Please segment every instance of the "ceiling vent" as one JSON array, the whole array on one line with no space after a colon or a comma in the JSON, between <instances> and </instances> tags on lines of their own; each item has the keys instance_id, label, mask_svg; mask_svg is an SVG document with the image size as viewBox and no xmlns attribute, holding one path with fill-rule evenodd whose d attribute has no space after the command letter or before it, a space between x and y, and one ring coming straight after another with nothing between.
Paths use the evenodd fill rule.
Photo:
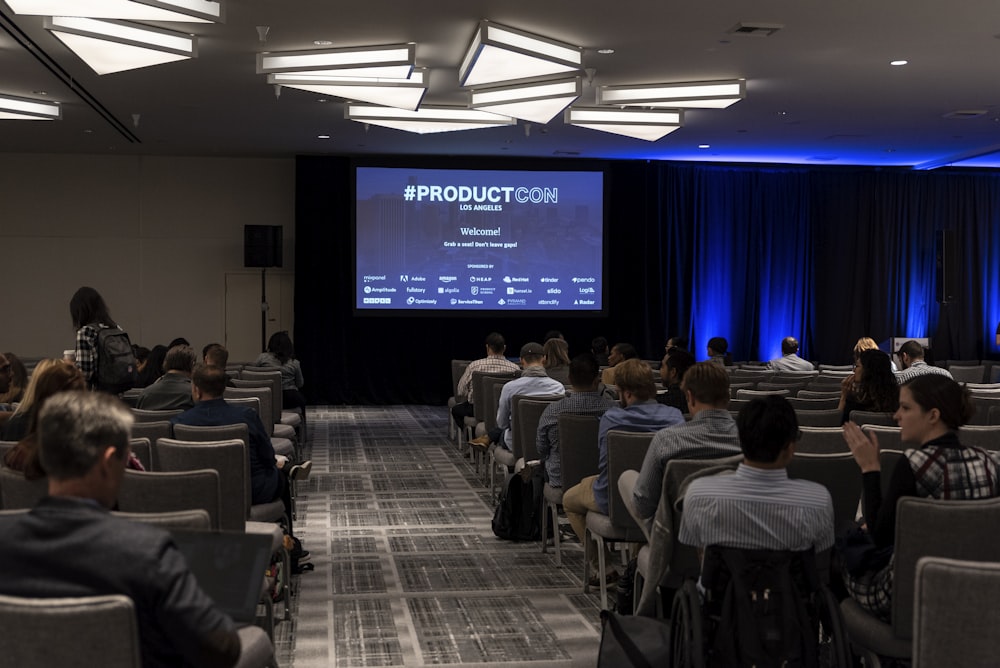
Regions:
<instances>
[{"instance_id":1,"label":"ceiling vent","mask_svg":"<svg viewBox=\"0 0 1000 668\"><path fill-rule=\"evenodd\" d=\"M729 34L742 36L763 37L768 37L772 35L783 28L784 24L771 23L749 22L740 22L725 32Z\"/></svg>"},{"instance_id":2,"label":"ceiling vent","mask_svg":"<svg viewBox=\"0 0 1000 668\"><path fill-rule=\"evenodd\" d=\"M943 114L943 118L948 119L968 119L980 117L985 115L989 112L984 109L968 109L964 110L956 110Z\"/></svg>"}]
</instances>

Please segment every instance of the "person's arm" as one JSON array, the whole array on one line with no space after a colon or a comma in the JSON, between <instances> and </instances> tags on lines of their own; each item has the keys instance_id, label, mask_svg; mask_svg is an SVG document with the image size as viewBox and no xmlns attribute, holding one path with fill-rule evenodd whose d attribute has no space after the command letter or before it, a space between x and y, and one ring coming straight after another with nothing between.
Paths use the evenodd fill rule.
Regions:
<instances>
[{"instance_id":1,"label":"person's arm","mask_svg":"<svg viewBox=\"0 0 1000 668\"><path fill-rule=\"evenodd\" d=\"M301 389L304 384L304 378L302 373L300 361L296 359L292 360L294 368L294 380L296 388Z\"/></svg>"},{"instance_id":2,"label":"person's arm","mask_svg":"<svg viewBox=\"0 0 1000 668\"><path fill-rule=\"evenodd\" d=\"M76 338L75 363L81 372L88 385L91 384L93 376L96 370L96 359L95 338L93 329L85 326L80 328L77 332Z\"/></svg>"},{"instance_id":3,"label":"person's arm","mask_svg":"<svg viewBox=\"0 0 1000 668\"><path fill-rule=\"evenodd\" d=\"M456 390L458 396L465 397L468 401L471 387L472 374L471 365L467 366L457 385Z\"/></svg>"},{"instance_id":4,"label":"person's arm","mask_svg":"<svg viewBox=\"0 0 1000 668\"><path fill-rule=\"evenodd\" d=\"M881 495L881 474L875 475L867 474L864 478L864 516L871 536L878 547L894 544L897 503L902 496L916 496L916 480L907 460L903 458L897 464L891 474L889 485L884 499Z\"/></svg>"},{"instance_id":5,"label":"person's arm","mask_svg":"<svg viewBox=\"0 0 1000 668\"><path fill-rule=\"evenodd\" d=\"M551 432L558 428L558 417L556 411L552 410L553 404L545 408L539 420L536 436L536 449L538 453L540 461L547 461L552 448L552 443Z\"/></svg>"},{"instance_id":6,"label":"person's arm","mask_svg":"<svg viewBox=\"0 0 1000 668\"><path fill-rule=\"evenodd\" d=\"M497 427L504 430L510 429L511 424L510 419L512 396L511 398L510 385L509 383L503 386L499 400L496 418Z\"/></svg>"}]
</instances>

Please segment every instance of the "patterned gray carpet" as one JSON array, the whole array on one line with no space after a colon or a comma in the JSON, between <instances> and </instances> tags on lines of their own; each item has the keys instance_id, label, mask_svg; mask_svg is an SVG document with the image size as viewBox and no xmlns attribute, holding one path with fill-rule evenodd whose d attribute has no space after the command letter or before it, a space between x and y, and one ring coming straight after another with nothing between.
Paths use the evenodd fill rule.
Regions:
<instances>
[{"instance_id":1,"label":"patterned gray carpet","mask_svg":"<svg viewBox=\"0 0 1000 668\"><path fill-rule=\"evenodd\" d=\"M578 543L564 544L562 568L555 566L552 551L542 555L540 543L516 543L498 540L489 529L493 511L488 492L470 464L447 438L447 411L443 408L420 406L330 407L309 408L312 478L299 485L297 533L312 555L315 571L294 578L293 621L280 624L276 638L279 663L296 668L447 665L454 666L595 666L599 635L597 596L581 593L582 550Z\"/></svg>"}]
</instances>

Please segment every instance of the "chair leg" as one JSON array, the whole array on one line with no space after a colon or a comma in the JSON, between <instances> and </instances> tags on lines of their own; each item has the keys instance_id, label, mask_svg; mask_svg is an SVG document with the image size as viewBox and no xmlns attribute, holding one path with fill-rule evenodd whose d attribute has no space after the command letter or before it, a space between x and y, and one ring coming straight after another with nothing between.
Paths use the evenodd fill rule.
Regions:
<instances>
[{"instance_id":1,"label":"chair leg","mask_svg":"<svg viewBox=\"0 0 1000 668\"><path fill-rule=\"evenodd\" d=\"M592 537L591 532L589 530L585 530L585 535L583 539L584 545L583 576L583 593L589 593L590 589L589 585L590 575L590 561Z\"/></svg>"},{"instance_id":2,"label":"chair leg","mask_svg":"<svg viewBox=\"0 0 1000 668\"><path fill-rule=\"evenodd\" d=\"M547 547L548 541L547 536L547 532L549 520L549 502L543 497L541 501L542 506L541 513L541 551L544 555L547 551Z\"/></svg>"},{"instance_id":3,"label":"chair leg","mask_svg":"<svg viewBox=\"0 0 1000 668\"><path fill-rule=\"evenodd\" d=\"M607 597L607 583L604 575L606 571L605 548L603 536L595 535L596 548L598 551L598 580L600 584L601 609L608 610Z\"/></svg>"},{"instance_id":4,"label":"chair leg","mask_svg":"<svg viewBox=\"0 0 1000 668\"><path fill-rule=\"evenodd\" d=\"M633 615L636 615L639 606L644 580L637 568L634 573L633 588L633 607L632 611Z\"/></svg>"}]
</instances>

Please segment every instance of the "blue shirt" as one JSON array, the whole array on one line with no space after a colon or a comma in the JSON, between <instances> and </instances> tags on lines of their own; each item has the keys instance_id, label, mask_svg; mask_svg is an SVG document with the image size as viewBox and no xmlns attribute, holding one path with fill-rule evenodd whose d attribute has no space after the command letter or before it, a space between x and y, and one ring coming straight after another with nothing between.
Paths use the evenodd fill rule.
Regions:
<instances>
[{"instance_id":1,"label":"blue shirt","mask_svg":"<svg viewBox=\"0 0 1000 668\"><path fill-rule=\"evenodd\" d=\"M685 423L683 415L678 409L660 404L653 399L643 402L633 404L624 408L614 408L609 410L601 417L598 436L599 456L599 474L593 485L593 491L596 504L602 513L608 514L608 461L607 434L611 429L635 432L653 432L677 424Z\"/></svg>"},{"instance_id":2,"label":"blue shirt","mask_svg":"<svg viewBox=\"0 0 1000 668\"><path fill-rule=\"evenodd\" d=\"M562 488L561 471L560 436L558 421L560 414L567 413L601 416L608 410L618 406L617 402L593 392L576 392L565 398L554 402L545 408L540 418L537 432L536 445L540 460L544 462L549 484L552 488Z\"/></svg>"}]
</instances>

